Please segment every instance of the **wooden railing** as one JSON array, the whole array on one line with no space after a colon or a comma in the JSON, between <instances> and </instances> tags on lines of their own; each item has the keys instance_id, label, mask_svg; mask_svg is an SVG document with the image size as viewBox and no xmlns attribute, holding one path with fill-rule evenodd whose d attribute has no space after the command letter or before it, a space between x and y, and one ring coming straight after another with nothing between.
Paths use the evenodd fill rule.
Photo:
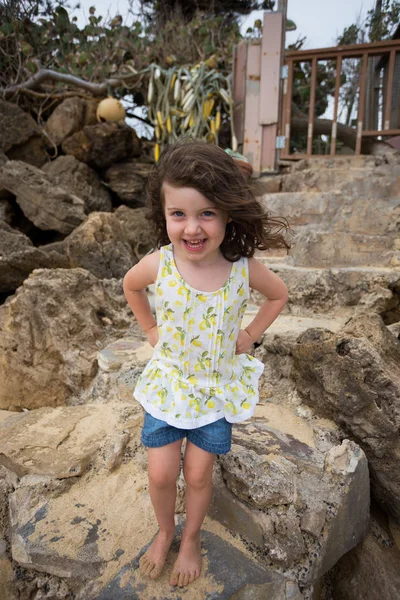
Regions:
<instances>
[{"instance_id":1,"label":"wooden railing","mask_svg":"<svg viewBox=\"0 0 400 600\"><path fill-rule=\"evenodd\" d=\"M281 151L280 159L298 159L320 154L313 145L314 135L326 135L324 154L336 155L339 139L356 154L362 153L367 138L386 138L400 135L400 40L390 40L375 43L299 51L284 52L284 62L287 67L287 79L284 80L282 110L279 128L280 135L285 138L284 147ZM355 128L339 122L338 117L343 61L349 58L361 59L357 93L358 97L358 106ZM333 99L333 115L331 120L320 119L315 116L318 65L318 61L329 61L330 68L336 68L335 89ZM298 111L293 104L294 80L294 70L298 62L309 62L311 67L308 115L293 114L293 108ZM293 134L300 131L306 133L306 148L297 150L292 146ZM369 96L368 115L365 111L367 91ZM371 129L367 127L371 122L376 126ZM371 62L370 57L380 57Z\"/></svg>"}]
</instances>

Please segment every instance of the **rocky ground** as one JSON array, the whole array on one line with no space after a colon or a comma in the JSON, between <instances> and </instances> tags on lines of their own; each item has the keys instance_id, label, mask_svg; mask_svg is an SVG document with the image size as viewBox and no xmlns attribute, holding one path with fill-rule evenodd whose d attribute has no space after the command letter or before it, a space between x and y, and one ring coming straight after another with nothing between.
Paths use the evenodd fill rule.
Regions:
<instances>
[{"instance_id":1,"label":"rocky ground","mask_svg":"<svg viewBox=\"0 0 400 600\"><path fill-rule=\"evenodd\" d=\"M145 145L125 125L95 124L91 103L71 98L57 107L43 132L16 107L0 101L0 115L8 124L0 162L1 292L0 427L0 597L6 600L155 598L178 599L185 595L169 588L166 575L155 583L142 579L136 566L156 530L147 490L146 455L140 444L141 408L131 400L133 387L151 352L128 310L121 289L121 275L154 245L152 231L143 216L143 190L150 165ZM203 533L204 576L185 594L194 599L349 600L393 600L400 589L400 481L399 477L400 377L400 262L400 157L395 154L377 157L348 157L301 161L279 177L267 178L265 201L274 213L288 218L294 233L291 255L264 253L258 257L287 282L290 298L284 313L269 329L254 352L266 364L255 418L235 427L232 452L218 459L215 469L215 493ZM177 511L177 540L184 517L184 485L180 478ZM260 300L255 293L244 319L251 320ZM49 138L60 155L50 161ZM166 570L171 566L176 550L175 544Z\"/></svg>"}]
</instances>

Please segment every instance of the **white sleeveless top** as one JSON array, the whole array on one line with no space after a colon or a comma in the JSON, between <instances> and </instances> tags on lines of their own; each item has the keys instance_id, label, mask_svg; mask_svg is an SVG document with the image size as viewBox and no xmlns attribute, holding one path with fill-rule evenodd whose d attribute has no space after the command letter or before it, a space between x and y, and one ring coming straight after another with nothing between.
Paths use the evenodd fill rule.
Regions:
<instances>
[{"instance_id":1,"label":"white sleeveless top","mask_svg":"<svg viewBox=\"0 0 400 600\"><path fill-rule=\"evenodd\" d=\"M231 423L247 420L253 413L258 400L258 381L264 369L264 364L250 355L245 354L235 355L236 341L249 296L248 259L242 258L233 264L229 278L219 290L212 292L202 292L191 287L180 275L174 261L172 245L161 247L159 269L155 285L156 311L159 339L151 359L140 376L133 394L149 414L178 428L193 429L213 422L224 417Z\"/></svg>"}]
</instances>

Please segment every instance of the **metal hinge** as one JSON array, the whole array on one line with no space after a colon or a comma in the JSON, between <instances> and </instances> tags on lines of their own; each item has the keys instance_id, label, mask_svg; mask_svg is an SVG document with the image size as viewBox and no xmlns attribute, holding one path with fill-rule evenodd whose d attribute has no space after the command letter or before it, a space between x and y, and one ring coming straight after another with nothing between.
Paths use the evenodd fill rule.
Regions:
<instances>
[{"instance_id":1,"label":"metal hinge","mask_svg":"<svg viewBox=\"0 0 400 600\"><path fill-rule=\"evenodd\" d=\"M275 148L278 149L284 149L285 147L285 140L286 140L285 136L277 136L276 139L276 143Z\"/></svg>"},{"instance_id":2,"label":"metal hinge","mask_svg":"<svg viewBox=\"0 0 400 600\"><path fill-rule=\"evenodd\" d=\"M289 68L288 65L285 65L281 67L281 79L288 79Z\"/></svg>"}]
</instances>

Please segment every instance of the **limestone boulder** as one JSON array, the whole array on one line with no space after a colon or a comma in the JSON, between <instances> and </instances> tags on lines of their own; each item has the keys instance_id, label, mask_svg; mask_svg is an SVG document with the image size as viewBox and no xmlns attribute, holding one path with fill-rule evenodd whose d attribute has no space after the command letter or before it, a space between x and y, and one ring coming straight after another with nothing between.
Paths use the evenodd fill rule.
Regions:
<instances>
[{"instance_id":1,"label":"limestone boulder","mask_svg":"<svg viewBox=\"0 0 400 600\"><path fill-rule=\"evenodd\" d=\"M121 282L116 280L101 281L84 269L69 269L35 270L17 291L0 309L1 339L0 378L2 382L0 393L0 407L7 409L12 406L32 409L44 406L62 406L73 397L78 398L89 385L97 370L97 351L120 331L122 335L132 321L122 290Z\"/></svg>"},{"instance_id":2,"label":"limestone boulder","mask_svg":"<svg viewBox=\"0 0 400 600\"><path fill-rule=\"evenodd\" d=\"M113 164L105 172L104 177L110 187L117 195L124 204L133 207L139 207L144 205L145 201L145 188L147 179L152 166L147 163L140 163L133 159L130 159Z\"/></svg>"},{"instance_id":3,"label":"limestone boulder","mask_svg":"<svg viewBox=\"0 0 400 600\"><path fill-rule=\"evenodd\" d=\"M18 105L0 99L0 118L2 133L0 144L0 150L6 153L15 146L21 145L32 137L40 135L40 130L38 126L31 116L22 110Z\"/></svg>"},{"instance_id":4,"label":"limestone boulder","mask_svg":"<svg viewBox=\"0 0 400 600\"><path fill-rule=\"evenodd\" d=\"M0 144L0 150L6 153L9 159L16 160L21 160L37 167L40 167L50 160L47 150L47 146L46 141L39 127L31 116L22 110L18 105L1 100L0 103L0 121L2 134Z\"/></svg>"},{"instance_id":5,"label":"limestone boulder","mask_svg":"<svg viewBox=\"0 0 400 600\"><path fill-rule=\"evenodd\" d=\"M400 440L399 436L400 422L400 343L384 325L380 317L376 315L361 315L351 320L339 333L334 334L325 330L311 329L300 336L293 350L294 368L293 375L297 389L306 404L314 408L318 414L331 418L343 428L344 433L356 441L364 450L369 462L373 494L381 506L396 518L400 520Z\"/></svg>"},{"instance_id":6,"label":"limestone boulder","mask_svg":"<svg viewBox=\"0 0 400 600\"><path fill-rule=\"evenodd\" d=\"M96 124L96 118L97 102L76 97L65 99L55 110L54 110L45 125L45 131L54 145L58 146L68 137L82 129L84 126Z\"/></svg>"},{"instance_id":7,"label":"limestone boulder","mask_svg":"<svg viewBox=\"0 0 400 600\"><path fill-rule=\"evenodd\" d=\"M152 223L145 218L146 208L139 208L133 209L123 205L116 210L114 214L120 222L124 230L125 236L129 243L132 249L134 254L137 258L141 258L150 251L157 247L155 229Z\"/></svg>"},{"instance_id":8,"label":"limestone boulder","mask_svg":"<svg viewBox=\"0 0 400 600\"><path fill-rule=\"evenodd\" d=\"M130 245L126 239L124 230L117 217L113 213L93 212L88 217L85 222L72 232L65 241L67 252L71 267L81 267L89 271L99 278L122 278L131 267L137 262Z\"/></svg>"},{"instance_id":9,"label":"limestone boulder","mask_svg":"<svg viewBox=\"0 0 400 600\"><path fill-rule=\"evenodd\" d=\"M54 184L71 192L83 200L85 204L85 212L88 213L95 211L110 212L112 208L112 203L110 194L103 184L96 172L85 164L79 161L73 156L59 156L58 158L44 166L43 170Z\"/></svg>"},{"instance_id":10,"label":"limestone boulder","mask_svg":"<svg viewBox=\"0 0 400 600\"><path fill-rule=\"evenodd\" d=\"M85 219L84 203L82 199L66 190L53 184L41 170L20 161L9 161L0 169L0 186L15 194L17 202L27 218L31 221L40 229L57 231L61 233L68 234Z\"/></svg>"},{"instance_id":11,"label":"limestone boulder","mask_svg":"<svg viewBox=\"0 0 400 600\"><path fill-rule=\"evenodd\" d=\"M60 581L73 597L82 600L147 596L160 598L168 587L168 574L177 554L177 540L173 543L165 572L159 581L153 582L139 573L138 562L157 530L148 492L146 454L140 443L142 411L130 403L37 409L26 414L14 415L3 422L0 446L0 459L12 473L19 474L14 491L9 491L11 542L12 557L20 569L26 569L46 579L50 575ZM267 594L282 600L302 600L296 580L261 565L243 543L212 519L206 518L202 534L203 554L203 576L192 586L191 597L197 600L227 600L231 598L262 598ZM176 600L181 596L181 590L170 590L169 597ZM117 465L110 454L117 446L119 455ZM176 532L179 539L182 530L180 521Z\"/></svg>"},{"instance_id":12,"label":"limestone boulder","mask_svg":"<svg viewBox=\"0 0 400 600\"><path fill-rule=\"evenodd\" d=\"M64 140L62 147L64 153L70 155L96 169L105 169L114 163L129 157L140 156L140 141L135 131L124 123L105 122L90 126L86 126L81 130Z\"/></svg>"},{"instance_id":13,"label":"limestone boulder","mask_svg":"<svg viewBox=\"0 0 400 600\"><path fill-rule=\"evenodd\" d=\"M6 293L13 292L18 288L34 269L39 268L62 267L66 265L61 257L48 255L39 248L35 247L27 236L9 226L4 221L0 221L0 293Z\"/></svg>"},{"instance_id":14,"label":"limestone boulder","mask_svg":"<svg viewBox=\"0 0 400 600\"><path fill-rule=\"evenodd\" d=\"M255 416L249 424L236 424L233 434L233 447L230 453L219 457L222 478L227 488L217 485L212 514L227 526L236 529L277 567L294 574L303 588L312 585L367 534L369 514L369 484L368 465L363 450L348 440L324 450L317 448L317 437L310 423L296 415L290 408L267 403L257 407ZM315 431L319 426L314 422Z\"/></svg>"}]
</instances>

